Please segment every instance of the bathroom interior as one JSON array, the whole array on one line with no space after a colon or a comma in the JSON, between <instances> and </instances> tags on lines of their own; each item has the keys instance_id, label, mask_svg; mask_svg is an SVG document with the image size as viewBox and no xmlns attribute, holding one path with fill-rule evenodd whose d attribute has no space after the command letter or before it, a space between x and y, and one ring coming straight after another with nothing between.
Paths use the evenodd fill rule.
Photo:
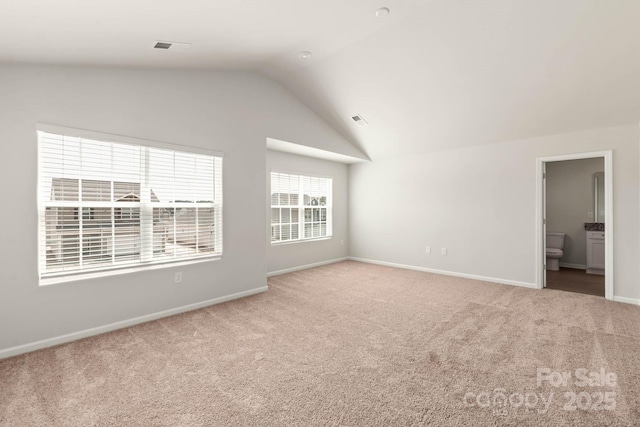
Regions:
<instances>
[{"instance_id":1,"label":"bathroom interior","mask_svg":"<svg viewBox=\"0 0 640 427\"><path fill-rule=\"evenodd\" d=\"M548 162L546 168L546 288L605 297L605 230L606 216L605 208L604 157Z\"/></svg>"}]
</instances>

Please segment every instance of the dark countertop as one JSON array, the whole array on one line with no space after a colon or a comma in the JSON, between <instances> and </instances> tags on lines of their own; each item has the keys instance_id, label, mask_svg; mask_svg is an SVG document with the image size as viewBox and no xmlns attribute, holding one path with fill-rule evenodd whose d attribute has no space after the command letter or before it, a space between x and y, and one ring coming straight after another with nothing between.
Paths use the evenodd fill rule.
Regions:
<instances>
[{"instance_id":1,"label":"dark countertop","mask_svg":"<svg viewBox=\"0 0 640 427\"><path fill-rule=\"evenodd\" d=\"M605 231L605 223L585 223L583 228L587 231Z\"/></svg>"}]
</instances>

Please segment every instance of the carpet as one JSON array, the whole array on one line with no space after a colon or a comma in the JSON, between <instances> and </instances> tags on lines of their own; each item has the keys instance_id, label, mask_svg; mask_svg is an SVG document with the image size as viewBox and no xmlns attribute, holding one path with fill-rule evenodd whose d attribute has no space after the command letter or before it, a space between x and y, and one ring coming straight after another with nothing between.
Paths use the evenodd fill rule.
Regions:
<instances>
[{"instance_id":1,"label":"carpet","mask_svg":"<svg viewBox=\"0 0 640 427\"><path fill-rule=\"evenodd\" d=\"M268 278L268 292L0 361L0 426L485 426L503 425L524 426L640 426L640 307L611 302L599 297L549 290L535 290L348 261Z\"/></svg>"}]
</instances>

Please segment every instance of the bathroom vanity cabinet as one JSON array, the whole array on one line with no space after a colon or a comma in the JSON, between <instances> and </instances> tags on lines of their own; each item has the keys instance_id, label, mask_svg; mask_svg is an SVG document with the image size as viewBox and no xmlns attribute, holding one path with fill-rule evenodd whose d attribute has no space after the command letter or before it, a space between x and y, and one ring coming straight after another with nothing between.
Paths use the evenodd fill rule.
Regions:
<instances>
[{"instance_id":1,"label":"bathroom vanity cabinet","mask_svg":"<svg viewBox=\"0 0 640 427\"><path fill-rule=\"evenodd\" d=\"M587 231L587 265L586 272L589 274L595 274L604 275L605 271L605 232L601 231Z\"/></svg>"}]
</instances>

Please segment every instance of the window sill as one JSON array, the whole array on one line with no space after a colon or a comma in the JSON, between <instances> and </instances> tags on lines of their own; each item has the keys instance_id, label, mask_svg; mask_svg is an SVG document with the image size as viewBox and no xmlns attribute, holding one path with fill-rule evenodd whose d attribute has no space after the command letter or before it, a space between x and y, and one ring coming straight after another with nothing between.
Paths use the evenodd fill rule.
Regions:
<instances>
[{"instance_id":1,"label":"window sill","mask_svg":"<svg viewBox=\"0 0 640 427\"><path fill-rule=\"evenodd\" d=\"M212 256L195 259L165 263L143 265L98 271L72 274L60 276L41 278L39 281L39 286L47 286L62 283L80 281L119 275L174 267L180 267L188 265L203 263L221 260L222 256Z\"/></svg>"},{"instance_id":2,"label":"window sill","mask_svg":"<svg viewBox=\"0 0 640 427\"><path fill-rule=\"evenodd\" d=\"M328 236L324 237L307 239L302 239L292 240L277 242L271 242L271 246L278 246L294 244L300 243L313 242L323 241L332 239L332 236Z\"/></svg>"}]
</instances>

